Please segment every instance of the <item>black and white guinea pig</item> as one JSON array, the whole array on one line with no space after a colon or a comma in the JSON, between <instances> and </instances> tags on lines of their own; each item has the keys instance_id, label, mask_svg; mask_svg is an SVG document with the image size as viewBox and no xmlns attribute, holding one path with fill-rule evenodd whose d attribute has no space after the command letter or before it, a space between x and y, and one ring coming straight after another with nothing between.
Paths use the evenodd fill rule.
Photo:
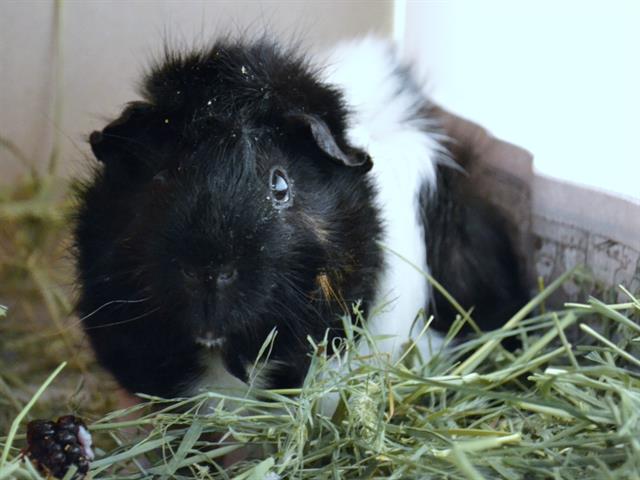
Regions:
<instances>
[{"instance_id":1,"label":"black and white guinea pig","mask_svg":"<svg viewBox=\"0 0 640 480\"><path fill-rule=\"evenodd\" d=\"M270 331L278 331L261 387L298 386L308 369L310 348L307 337L341 336L343 315L350 314L352 303L360 301L365 314L384 304L368 321L372 335L386 336L377 347L396 356L408 339L422 329L415 317L426 309L437 314L442 329L455 317L443 298L433 297L425 276L416 269L428 270L427 257L433 273L466 308L476 306L475 317L488 328L501 319L503 305L516 305L524 298L515 258L507 236L481 200L468 193L464 174L445 165L437 122L430 114L431 106L386 41L368 38L336 47L320 65L271 41L220 41L203 50L168 54L143 78L141 100L130 103L119 118L90 136L91 149L100 163L79 193L80 204L75 235L80 296L78 310L98 359L128 391L167 396L194 394L201 388L241 385ZM431 330L419 346L426 358L441 346L443 335Z\"/></svg>"}]
</instances>

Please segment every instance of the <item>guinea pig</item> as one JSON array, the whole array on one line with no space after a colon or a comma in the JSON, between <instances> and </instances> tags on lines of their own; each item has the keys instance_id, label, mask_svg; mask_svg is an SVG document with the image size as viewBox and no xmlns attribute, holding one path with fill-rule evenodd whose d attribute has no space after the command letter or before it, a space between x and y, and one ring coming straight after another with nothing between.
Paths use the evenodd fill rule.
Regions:
<instances>
[{"instance_id":1,"label":"guinea pig","mask_svg":"<svg viewBox=\"0 0 640 480\"><path fill-rule=\"evenodd\" d=\"M188 52L168 52L143 78L140 99L127 105L120 117L89 137L98 164L80 190L75 238L79 291L78 311L98 360L126 390L167 397L193 394L204 388L236 387L247 382L248 371L269 333L277 332L259 385L274 388L299 386L308 370L311 349L308 339L343 336L343 316L352 316L352 304L359 302L373 336L381 338L377 347L397 357L405 343L423 329L425 311L434 312L443 331L455 316L442 299L433 295L423 270L441 278L454 297L460 295L466 308L477 304L476 318L497 318L497 309L525 298L510 240L483 201L469 194L464 173L452 166L441 141L443 137L429 101L386 41L368 38L338 46L320 63L269 40L247 41L219 40L209 47ZM444 335L430 328L418 345L425 360L441 349Z\"/></svg>"}]
</instances>

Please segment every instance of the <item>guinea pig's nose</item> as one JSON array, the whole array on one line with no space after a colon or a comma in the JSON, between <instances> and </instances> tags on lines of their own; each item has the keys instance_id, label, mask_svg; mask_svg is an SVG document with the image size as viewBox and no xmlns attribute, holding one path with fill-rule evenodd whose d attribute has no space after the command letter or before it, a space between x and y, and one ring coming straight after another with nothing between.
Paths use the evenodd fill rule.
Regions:
<instances>
[{"instance_id":1,"label":"guinea pig's nose","mask_svg":"<svg viewBox=\"0 0 640 480\"><path fill-rule=\"evenodd\" d=\"M231 284L235 281L238 275L237 271L231 264L227 264L221 266L218 271L218 275L216 281L218 288L225 288Z\"/></svg>"}]
</instances>

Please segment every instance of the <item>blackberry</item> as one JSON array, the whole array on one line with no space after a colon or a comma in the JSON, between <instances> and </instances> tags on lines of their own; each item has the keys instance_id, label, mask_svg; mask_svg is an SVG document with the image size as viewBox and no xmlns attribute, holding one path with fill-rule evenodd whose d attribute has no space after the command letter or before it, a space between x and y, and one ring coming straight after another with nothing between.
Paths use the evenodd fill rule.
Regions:
<instances>
[{"instance_id":1,"label":"blackberry","mask_svg":"<svg viewBox=\"0 0 640 480\"><path fill-rule=\"evenodd\" d=\"M59 478L63 477L71 465L75 465L78 469L74 479L82 479L88 471L90 462L94 456L91 446L91 437L85 425L81 419L71 415L59 417L56 422L44 420L35 420L28 423L27 428L27 445L26 453L43 474Z\"/></svg>"}]
</instances>

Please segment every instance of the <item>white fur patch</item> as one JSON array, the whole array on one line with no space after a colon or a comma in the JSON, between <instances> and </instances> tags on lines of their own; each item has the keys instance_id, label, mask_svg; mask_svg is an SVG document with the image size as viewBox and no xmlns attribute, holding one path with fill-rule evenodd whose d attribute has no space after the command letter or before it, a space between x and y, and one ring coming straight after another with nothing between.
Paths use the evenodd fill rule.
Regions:
<instances>
[{"instance_id":1,"label":"white fur patch","mask_svg":"<svg viewBox=\"0 0 640 480\"><path fill-rule=\"evenodd\" d=\"M401 353L402 345L421 331L422 321L412 329L416 315L425 309L428 303L429 284L422 272L428 271L424 231L419 217L418 198L424 184L435 190L436 166L440 146L434 135L427 133L424 128L426 120L411 120L422 103L419 93L403 88L403 78L398 73L400 64L391 44L381 39L367 38L343 44L330 53L324 73L324 80L340 88L351 111L348 135L350 142L368 152L373 160L372 174L377 188L377 200L385 225L384 245L393 251L385 250L385 269L379 284L376 305L387 304L384 309L368 321L368 327L374 336L392 336L378 342L377 348L396 357ZM440 349L444 337L436 332L430 332L417 343L423 358L427 360ZM368 348L363 341L362 352L366 353Z\"/></svg>"},{"instance_id":2,"label":"white fur patch","mask_svg":"<svg viewBox=\"0 0 640 480\"><path fill-rule=\"evenodd\" d=\"M248 388L247 384L227 371L225 366L221 351L218 349L206 350L204 355L201 360L206 367L205 373L196 384L191 387L191 391L187 395L196 395L206 391L214 391L231 395L242 395L246 393Z\"/></svg>"},{"instance_id":3,"label":"white fur patch","mask_svg":"<svg viewBox=\"0 0 640 480\"><path fill-rule=\"evenodd\" d=\"M206 365L205 374L200 378L196 384L192 386L188 394L195 395L207 391L213 391L237 397L247 395L252 388L264 389L268 387L268 382L274 370L282 367L283 363L276 360L259 361L255 364L246 364L245 369L249 378L249 384L243 381L230 373L225 366L221 350L214 347L206 350L201 360L202 364ZM216 401L212 401L208 403L213 408L217 403Z\"/></svg>"}]
</instances>

